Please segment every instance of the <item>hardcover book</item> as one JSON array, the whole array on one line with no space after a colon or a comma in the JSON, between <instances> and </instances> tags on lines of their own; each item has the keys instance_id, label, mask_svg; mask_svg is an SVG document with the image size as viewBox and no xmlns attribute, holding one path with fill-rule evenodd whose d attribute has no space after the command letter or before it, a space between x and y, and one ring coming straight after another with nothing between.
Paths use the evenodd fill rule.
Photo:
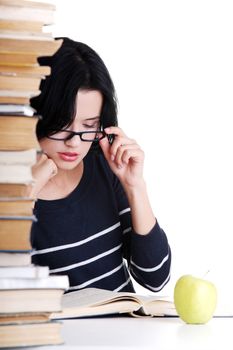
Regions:
<instances>
[{"instance_id":1,"label":"hardcover book","mask_svg":"<svg viewBox=\"0 0 233 350\"><path fill-rule=\"evenodd\" d=\"M38 2L22 0L0 0L0 18L4 20L17 21L24 21L28 22L28 20L41 23L44 25L54 24L54 17L55 7L53 4Z\"/></svg>"},{"instance_id":2,"label":"hardcover book","mask_svg":"<svg viewBox=\"0 0 233 350\"><path fill-rule=\"evenodd\" d=\"M24 313L49 313L61 311L61 301L64 291L68 289L69 285L68 276L50 276L46 278L0 278L0 316L7 315L12 315Z\"/></svg>"},{"instance_id":3,"label":"hardcover book","mask_svg":"<svg viewBox=\"0 0 233 350\"><path fill-rule=\"evenodd\" d=\"M136 317L139 316L177 316L176 310L173 301L172 301L165 297L151 296L141 296L135 293L117 292L102 289L92 288L88 288L81 290L68 293L63 295L62 302L62 312L52 314L51 319L61 319L81 317L106 315L111 314L129 314Z\"/></svg>"},{"instance_id":4,"label":"hardcover book","mask_svg":"<svg viewBox=\"0 0 233 350\"><path fill-rule=\"evenodd\" d=\"M0 75L0 90L9 90L28 91L34 91L39 90L41 79L40 77L23 77L4 75Z\"/></svg>"},{"instance_id":5,"label":"hardcover book","mask_svg":"<svg viewBox=\"0 0 233 350\"><path fill-rule=\"evenodd\" d=\"M48 266L38 266L31 264L28 266L15 266L1 267L0 265L0 279L3 278L7 278L5 279L12 278L19 279L24 278L28 278L32 279L39 278L45 278L49 277L49 270Z\"/></svg>"},{"instance_id":6,"label":"hardcover book","mask_svg":"<svg viewBox=\"0 0 233 350\"><path fill-rule=\"evenodd\" d=\"M0 250L23 251L32 249L30 239L30 233L31 229L32 221L37 219L33 216L0 216Z\"/></svg>"},{"instance_id":7,"label":"hardcover book","mask_svg":"<svg viewBox=\"0 0 233 350\"><path fill-rule=\"evenodd\" d=\"M37 57L46 56L52 56L60 47L62 43L62 40L32 40L20 39L22 40L12 39L0 38L0 52L3 53L9 53L14 54L16 53L33 54L33 53L37 55Z\"/></svg>"},{"instance_id":8,"label":"hardcover book","mask_svg":"<svg viewBox=\"0 0 233 350\"><path fill-rule=\"evenodd\" d=\"M30 323L14 324L10 323L6 324L0 324L0 348L26 346L52 345L62 344L63 342L61 335L61 323L57 322L46 322L42 323Z\"/></svg>"},{"instance_id":9,"label":"hardcover book","mask_svg":"<svg viewBox=\"0 0 233 350\"><path fill-rule=\"evenodd\" d=\"M29 116L33 116L36 111L29 105L21 104L15 104L5 103L1 103L0 106L0 115L16 115Z\"/></svg>"},{"instance_id":10,"label":"hardcover book","mask_svg":"<svg viewBox=\"0 0 233 350\"><path fill-rule=\"evenodd\" d=\"M42 79L46 77L44 76L50 75L51 71L51 68L48 66L39 66L39 64L31 67L30 66L4 65L0 65L0 69L1 75L14 76L18 76L25 77L29 76L34 77L39 77Z\"/></svg>"},{"instance_id":11,"label":"hardcover book","mask_svg":"<svg viewBox=\"0 0 233 350\"><path fill-rule=\"evenodd\" d=\"M0 150L10 150L14 151L19 150L24 150L34 148L38 149L40 148L36 137L35 130L38 119L37 116L30 117L24 116L0 116Z\"/></svg>"},{"instance_id":12,"label":"hardcover book","mask_svg":"<svg viewBox=\"0 0 233 350\"><path fill-rule=\"evenodd\" d=\"M7 199L1 200L1 197L0 199L0 216L13 216L11 217L20 216L29 216L33 215L34 200L32 199L24 199L26 200L16 199L15 200Z\"/></svg>"},{"instance_id":13,"label":"hardcover book","mask_svg":"<svg viewBox=\"0 0 233 350\"><path fill-rule=\"evenodd\" d=\"M27 183L18 183L20 184L14 183L0 183L0 200L17 199L30 199L29 194L32 190L34 185L34 181Z\"/></svg>"},{"instance_id":14,"label":"hardcover book","mask_svg":"<svg viewBox=\"0 0 233 350\"><path fill-rule=\"evenodd\" d=\"M20 267L29 266L31 263L31 250L19 251L1 250L0 253L0 266L3 267L15 267L19 266Z\"/></svg>"}]
</instances>

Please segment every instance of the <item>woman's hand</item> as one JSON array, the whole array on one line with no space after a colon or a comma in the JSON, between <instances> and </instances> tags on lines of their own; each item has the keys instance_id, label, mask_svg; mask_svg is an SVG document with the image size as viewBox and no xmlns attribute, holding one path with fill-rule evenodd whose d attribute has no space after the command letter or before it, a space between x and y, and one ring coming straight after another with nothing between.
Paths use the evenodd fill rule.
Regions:
<instances>
[{"instance_id":1,"label":"woman's hand","mask_svg":"<svg viewBox=\"0 0 233 350\"><path fill-rule=\"evenodd\" d=\"M107 137L103 138L100 142L100 145L107 160L112 170L119 179L126 192L131 210L132 224L135 232L142 235L148 234L156 222L148 197L145 183L143 179L143 175L144 153L136 142L135 140L128 138L120 128L116 127L109 127L104 130L108 134L114 134L115 136L112 146L109 143Z\"/></svg>"},{"instance_id":2,"label":"woman's hand","mask_svg":"<svg viewBox=\"0 0 233 350\"><path fill-rule=\"evenodd\" d=\"M33 186L32 191L30 194L31 197L36 198L38 194L52 177L57 174L57 167L53 160L48 158L46 154L42 153L44 154L38 156L37 163L32 166L32 175L35 181L35 185Z\"/></svg>"},{"instance_id":3,"label":"woman's hand","mask_svg":"<svg viewBox=\"0 0 233 350\"><path fill-rule=\"evenodd\" d=\"M111 169L119 179L124 187L127 189L132 188L139 185L143 182L143 175L144 153L136 142L135 140L128 138L122 130L118 127L109 127L104 130L108 134L115 134L114 140L112 145L109 144L107 137L106 137L100 141L100 145L104 154L104 155L108 162Z\"/></svg>"}]
</instances>

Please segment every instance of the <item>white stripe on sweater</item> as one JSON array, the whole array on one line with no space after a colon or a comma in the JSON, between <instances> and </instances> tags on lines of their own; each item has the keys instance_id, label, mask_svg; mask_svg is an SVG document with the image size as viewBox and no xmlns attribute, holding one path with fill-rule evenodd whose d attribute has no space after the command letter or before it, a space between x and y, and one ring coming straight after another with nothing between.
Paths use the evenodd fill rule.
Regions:
<instances>
[{"instance_id":1,"label":"white stripe on sweater","mask_svg":"<svg viewBox=\"0 0 233 350\"><path fill-rule=\"evenodd\" d=\"M44 254L65 249L68 249L82 245L88 242L104 235L120 226L120 222L119 222L115 224L106 229L99 232L87 238L80 241L74 243L57 246L44 249L38 250L33 251L31 254L32 255Z\"/></svg>"},{"instance_id":2,"label":"white stripe on sweater","mask_svg":"<svg viewBox=\"0 0 233 350\"><path fill-rule=\"evenodd\" d=\"M52 273L55 273L70 270L81 266L86 265L93 262L98 260L120 249L122 245L122 244L119 245L109 250L95 256L91 258L81 261L81 262L66 266L54 269L53 269L48 270Z\"/></svg>"},{"instance_id":3,"label":"white stripe on sweater","mask_svg":"<svg viewBox=\"0 0 233 350\"><path fill-rule=\"evenodd\" d=\"M129 227L123 230L123 234L125 234L131 231L132 229L133 228Z\"/></svg>"},{"instance_id":4,"label":"white stripe on sweater","mask_svg":"<svg viewBox=\"0 0 233 350\"><path fill-rule=\"evenodd\" d=\"M79 285L73 286L69 288L69 290L80 289L86 287L86 286L91 284L95 282L110 276L116 272L121 269L124 263L122 262L119 266L112 270L111 270L108 272L99 276L89 280Z\"/></svg>"},{"instance_id":5,"label":"white stripe on sweater","mask_svg":"<svg viewBox=\"0 0 233 350\"><path fill-rule=\"evenodd\" d=\"M114 289L115 292L117 292L121 290L131 281L130 276L125 283L121 284L118 288Z\"/></svg>"},{"instance_id":6,"label":"white stripe on sweater","mask_svg":"<svg viewBox=\"0 0 233 350\"><path fill-rule=\"evenodd\" d=\"M157 292L161 290L168 281L170 278L170 271L168 275L166 278L160 286L156 287L152 286L148 284L144 283L143 286L148 288L153 291ZM134 271L131 270L131 273L134 278L136 278L137 281L139 278Z\"/></svg>"},{"instance_id":7,"label":"white stripe on sweater","mask_svg":"<svg viewBox=\"0 0 233 350\"><path fill-rule=\"evenodd\" d=\"M132 259L131 258L130 264L134 266L138 269L145 272L153 272L159 270L163 265L169 258L169 254L167 254L160 264L157 265L151 268L145 268L141 267L135 263L134 263Z\"/></svg>"},{"instance_id":8,"label":"white stripe on sweater","mask_svg":"<svg viewBox=\"0 0 233 350\"><path fill-rule=\"evenodd\" d=\"M123 215L125 213L130 211L132 210L128 207L129 208L124 209L119 212L119 215Z\"/></svg>"},{"instance_id":9,"label":"white stripe on sweater","mask_svg":"<svg viewBox=\"0 0 233 350\"><path fill-rule=\"evenodd\" d=\"M146 288L147 287L153 291L157 292L157 291L161 290L168 281L170 278L170 272L167 277L161 285L157 287L149 286L151 285L145 284Z\"/></svg>"}]
</instances>

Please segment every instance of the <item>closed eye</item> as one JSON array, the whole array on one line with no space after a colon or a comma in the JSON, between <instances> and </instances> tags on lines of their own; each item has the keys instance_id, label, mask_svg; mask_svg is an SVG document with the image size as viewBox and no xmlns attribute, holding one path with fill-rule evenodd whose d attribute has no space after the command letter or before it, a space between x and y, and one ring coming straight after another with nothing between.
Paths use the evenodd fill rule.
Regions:
<instances>
[{"instance_id":1,"label":"closed eye","mask_svg":"<svg viewBox=\"0 0 233 350\"><path fill-rule=\"evenodd\" d=\"M99 127L99 123L95 123L93 124L89 125L91 124L83 124L83 127L86 129L92 129L97 130Z\"/></svg>"}]
</instances>

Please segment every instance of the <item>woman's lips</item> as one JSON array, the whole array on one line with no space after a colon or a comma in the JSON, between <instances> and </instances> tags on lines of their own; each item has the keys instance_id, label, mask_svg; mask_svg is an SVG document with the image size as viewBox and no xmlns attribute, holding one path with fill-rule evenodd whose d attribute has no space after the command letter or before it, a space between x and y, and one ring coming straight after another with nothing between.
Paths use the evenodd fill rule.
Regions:
<instances>
[{"instance_id":1,"label":"woman's lips","mask_svg":"<svg viewBox=\"0 0 233 350\"><path fill-rule=\"evenodd\" d=\"M75 161L78 158L79 154L71 152L58 152L59 157L64 161L71 162Z\"/></svg>"}]
</instances>

